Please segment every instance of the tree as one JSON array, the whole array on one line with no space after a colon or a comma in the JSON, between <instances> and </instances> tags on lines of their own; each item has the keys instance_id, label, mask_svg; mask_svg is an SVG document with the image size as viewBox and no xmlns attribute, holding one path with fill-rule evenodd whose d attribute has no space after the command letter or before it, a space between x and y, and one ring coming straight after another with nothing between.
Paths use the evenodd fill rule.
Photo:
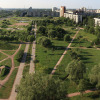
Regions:
<instances>
[{"instance_id":1,"label":"tree","mask_svg":"<svg viewBox=\"0 0 100 100\"><path fill-rule=\"evenodd\" d=\"M37 74L28 74L22 78L20 85L17 88L18 93L17 96L17 100L60 100L65 99L63 100L68 100L68 97L66 97L67 91L67 86L65 85L64 84L62 81L57 78L58 79L51 78L48 74L47 76L39 73L35 73Z\"/></svg>"},{"instance_id":2,"label":"tree","mask_svg":"<svg viewBox=\"0 0 100 100\"><path fill-rule=\"evenodd\" d=\"M51 38L55 38L57 32L54 30L52 29L48 31L48 37Z\"/></svg>"},{"instance_id":3,"label":"tree","mask_svg":"<svg viewBox=\"0 0 100 100\"><path fill-rule=\"evenodd\" d=\"M69 35L67 33L64 37L64 41L70 41L71 39Z\"/></svg>"},{"instance_id":4,"label":"tree","mask_svg":"<svg viewBox=\"0 0 100 100\"><path fill-rule=\"evenodd\" d=\"M52 44L51 40L44 36L40 37L39 36L37 43L40 44L45 47L51 47L52 45Z\"/></svg>"},{"instance_id":5,"label":"tree","mask_svg":"<svg viewBox=\"0 0 100 100\"><path fill-rule=\"evenodd\" d=\"M65 70L67 73L68 74L69 74L71 80L75 82L76 83L78 83L80 79L83 79L84 74L86 71L86 69L84 63L81 63L83 62L78 60L75 60L71 61L68 65Z\"/></svg>"},{"instance_id":6,"label":"tree","mask_svg":"<svg viewBox=\"0 0 100 100\"><path fill-rule=\"evenodd\" d=\"M33 42L35 40L35 36L33 35L29 35L27 38L28 41Z\"/></svg>"},{"instance_id":7,"label":"tree","mask_svg":"<svg viewBox=\"0 0 100 100\"><path fill-rule=\"evenodd\" d=\"M90 82L93 84L95 84L96 88L100 89L100 64L97 64L99 65L95 65L91 70L91 73L89 74Z\"/></svg>"},{"instance_id":8,"label":"tree","mask_svg":"<svg viewBox=\"0 0 100 100\"><path fill-rule=\"evenodd\" d=\"M46 29L44 26L40 26L37 31L37 33L38 33L45 36L46 34L47 36Z\"/></svg>"},{"instance_id":9,"label":"tree","mask_svg":"<svg viewBox=\"0 0 100 100\"><path fill-rule=\"evenodd\" d=\"M82 95L83 97L83 94L87 87L86 80L85 79L81 79L79 82L78 88L79 86L79 91Z\"/></svg>"}]
</instances>

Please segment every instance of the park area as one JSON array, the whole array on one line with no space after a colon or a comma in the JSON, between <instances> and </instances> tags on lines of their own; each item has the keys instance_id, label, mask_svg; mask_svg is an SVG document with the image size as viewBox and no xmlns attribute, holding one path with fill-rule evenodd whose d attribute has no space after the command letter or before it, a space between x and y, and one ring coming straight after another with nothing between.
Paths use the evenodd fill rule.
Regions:
<instances>
[{"instance_id":1,"label":"park area","mask_svg":"<svg viewBox=\"0 0 100 100\"><path fill-rule=\"evenodd\" d=\"M94 44L95 39L96 40L97 36L88 32L85 31L84 28L81 28L68 19L69 20L63 21L66 19L60 18L53 18L49 19L44 17L43 18L33 17L35 18L29 17L11 17L0 21L0 99L8 99L10 96L15 79L21 62L23 60L21 59L27 60L23 63L25 63L24 67L22 71L22 75L24 78L26 74L29 73L30 67L30 62L31 58L32 48L34 49L32 44L33 40L31 39L30 35L34 35L34 27L35 29L34 21L37 22L36 36L36 40L35 42L36 46L36 50L34 55L35 59L33 61L35 64L35 69L34 73L40 73L46 75L44 76L49 75L56 80L56 79L60 79L60 82L63 82L65 87L67 86L67 94L69 95L73 93L76 93L76 95L71 97L70 96L70 100L100 100L96 92L86 93L88 94L82 94L85 96L77 95L77 92L79 93L80 92L79 87L79 82L80 78L77 82L73 81L75 77L74 77L72 81L71 76L68 72L69 68L68 70L69 64L70 66L73 61L75 61L73 67L76 63L75 62L79 63L80 66L78 68L81 66L81 61L84 66L85 66L85 71L83 72L82 70L83 75L87 82L88 87L84 90L88 90L93 89L96 87L91 84L89 80L89 76L91 71L94 66L99 64L100 50L99 45ZM27 54L23 53L27 46ZM24 59L22 55L26 55L26 58L27 59ZM81 76L81 74L79 75L81 68L77 74L79 76Z\"/></svg>"}]
</instances>

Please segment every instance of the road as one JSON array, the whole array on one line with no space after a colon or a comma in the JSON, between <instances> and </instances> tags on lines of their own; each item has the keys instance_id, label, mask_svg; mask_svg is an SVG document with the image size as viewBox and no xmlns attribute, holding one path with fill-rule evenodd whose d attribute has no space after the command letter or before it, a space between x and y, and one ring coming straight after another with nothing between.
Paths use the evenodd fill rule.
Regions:
<instances>
[{"instance_id":1,"label":"road","mask_svg":"<svg viewBox=\"0 0 100 100\"><path fill-rule=\"evenodd\" d=\"M29 44L30 43L26 44L26 48L25 48L23 57L19 67L18 70L15 81L14 82L11 94L9 100L16 100L16 97L17 93L15 92L15 88L17 84L18 86L22 77L23 70L25 65L25 62L27 54L29 48Z\"/></svg>"}]
</instances>

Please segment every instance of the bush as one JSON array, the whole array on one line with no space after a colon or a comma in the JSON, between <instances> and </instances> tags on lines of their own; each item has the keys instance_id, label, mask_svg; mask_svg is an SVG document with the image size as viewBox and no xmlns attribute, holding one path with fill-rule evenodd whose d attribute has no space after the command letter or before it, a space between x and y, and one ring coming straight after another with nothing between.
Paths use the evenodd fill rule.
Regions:
<instances>
[{"instance_id":1,"label":"bush","mask_svg":"<svg viewBox=\"0 0 100 100\"><path fill-rule=\"evenodd\" d=\"M52 45L52 44L51 40L44 36L40 37L39 36L37 43L40 44L45 47L51 47Z\"/></svg>"},{"instance_id":2,"label":"bush","mask_svg":"<svg viewBox=\"0 0 100 100\"><path fill-rule=\"evenodd\" d=\"M64 41L70 41L71 39L69 35L67 33L64 37Z\"/></svg>"},{"instance_id":3,"label":"bush","mask_svg":"<svg viewBox=\"0 0 100 100\"><path fill-rule=\"evenodd\" d=\"M21 62L23 56L24 50L20 50L18 54L17 55L16 59L20 62Z\"/></svg>"},{"instance_id":4,"label":"bush","mask_svg":"<svg viewBox=\"0 0 100 100\"><path fill-rule=\"evenodd\" d=\"M8 74L10 70L10 68L4 67L6 68L2 69L0 77L1 76L2 77Z\"/></svg>"}]
</instances>

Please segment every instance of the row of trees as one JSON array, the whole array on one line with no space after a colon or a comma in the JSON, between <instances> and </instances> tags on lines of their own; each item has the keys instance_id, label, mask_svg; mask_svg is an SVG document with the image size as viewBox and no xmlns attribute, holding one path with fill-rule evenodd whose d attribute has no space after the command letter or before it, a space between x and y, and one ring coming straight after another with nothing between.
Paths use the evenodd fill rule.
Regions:
<instances>
[{"instance_id":1,"label":"row of trees","mask_svg":"<svg viewBox=\"0 0 100 100\"><path fill-rule=\"evenodd\" d=\"M69 53L72 59L72 60L67 66L65 70L67 74L67 77L66 78L70 77L69 78L69 79L77 84L80 92L83 94L84 91L88 89L94 88L98 88L96 89L100 90L100 64L94 66L91 70L87 78L86 75L86 68L85 64L80 60L82 59L80 55L80 54L82 51L78 49L73 49L75 50L70 50L70 51Z\"/></svg>"}]
</instances>

